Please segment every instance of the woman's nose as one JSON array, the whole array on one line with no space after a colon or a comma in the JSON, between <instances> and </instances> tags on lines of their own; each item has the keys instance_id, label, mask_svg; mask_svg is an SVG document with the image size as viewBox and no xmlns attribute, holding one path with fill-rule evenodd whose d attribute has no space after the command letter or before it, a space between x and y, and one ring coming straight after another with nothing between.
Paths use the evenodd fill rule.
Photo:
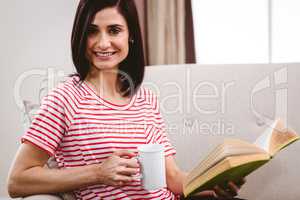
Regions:
<instances>
[{"instance_id":1,"label":"woman's nose","mask_svg":"<svg viewBox=\"0 0 300 200\"><path fill-rule=\"evenodd\" d=\"M111 43L109 36L108 36L105 34L100 34L100 36L98 38L97 44L99 48L104 49L108 48L110 45L110 41Z\"/></svg>"}]
</instances>

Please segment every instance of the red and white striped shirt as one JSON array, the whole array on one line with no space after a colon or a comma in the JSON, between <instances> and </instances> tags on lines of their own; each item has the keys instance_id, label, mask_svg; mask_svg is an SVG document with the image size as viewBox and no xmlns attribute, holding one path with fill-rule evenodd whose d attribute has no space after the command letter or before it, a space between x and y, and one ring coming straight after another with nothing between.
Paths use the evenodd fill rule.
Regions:
<instances>
[{"instance_id":1,"label":"red and white striped shirt","mask_svg":"<svg viewBox=\"0 0 300 200\"><path fill-rule=\"evenodd\" d=\"M105 100L98 96L93 89L86 83L79 84L79 79L77 76L70 78L53 90L43 99L42 104L31 125L23 137L21 141L27 141L46 151L50 155L55 157L60 168L70 168L98 163L102 163L106 159L111 156L114 151L124 149L137 152L137 147L142 144L153 143L159 143L164 145L165 149L165 156L174 155L175 151L168 139L165 132L165 125L159 110L159 104L156 97L151 90L141 87L131 99L130 103L123 105L116 105ZM176 199L175 195L166 188L151 191L147 191L143 189L139 180L122 187L116 187L104 185L96 185L76 190L75 193L78 199Z\"/></svg>"}]
</instances>

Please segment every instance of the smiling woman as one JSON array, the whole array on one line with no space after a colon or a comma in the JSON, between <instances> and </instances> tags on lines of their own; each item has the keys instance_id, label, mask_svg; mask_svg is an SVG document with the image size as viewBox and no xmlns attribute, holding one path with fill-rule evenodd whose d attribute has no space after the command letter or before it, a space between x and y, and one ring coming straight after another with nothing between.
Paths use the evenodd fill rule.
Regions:
<instances>
[{"instance_id":1,"label":"smiling woman","mask_svg":"<svg viewBox=\"0 0 300 200\"><path fill-rule=\"evenodd\" d=\"M144 57L141 36L135 4L130 0L81 0L77 10L72 33L72 56L77 73L53 90L44 98L35 118L22 138L22 142L9 176L8 190L11 197L18 197L39 194L73 191L77 199L95 199L110 198L139 199L143 198L154 199L175 199L175 193L181 193L182 187L182 181L174 181L175 175L177 171L171 156L176 153L163 130L163 122L158 109L158 102L154 94L150 90L140 87L144 74ZM143 188L141 181L133 177L139 173L139 164L135 158L138 146L146 143L158 143L163 144L166 158L169 162L168 185L170 189L162 188L155 191L148 191ZM43 167L50 156L54 157L60 169L48 169ZM145 132L145 127L150 131Z\"/></svg>"},{"instance_id":2,"label":"smiling woman","mask_svg":"<svg viewBox=\"0 0 300 200\"><path fill-rule=\"evenodd\" d=\"M119 70L119 64L128 57L129 47L129 32L126 20L124 18L119 12L116 8L106 8L101 11L97 12L91 24L89 25L88 30L86 53L86 56L90 63L90 69L85 81L92 84L95 88L98 95L105 96L104 91L105 91L103 83L101 84L98 82L100 77L107 76L105 77L111 76L110 86L114 86L114 83ZM115 91L119 90L120 85L116 85ZM129 101L128 98L127 100L118 102L125 103ZM102 89L98 87L101 85ZM109 98L108 96L103 98ZM114 93L117 95L119 93ZM106 72L109 70L109 73Z\"/></svg>"},{"instance_id":3,"label":"smiling woman","mask_svg":"<svg viewBox=\"0 0 300 200\"><path fill-rule=\"evenodd\" d=\"M87 50L87 56L91 63L92 70L117 69L120 62L121 62L126 58L128 54L129 44L129 32L126 21L116 8L107 8L97 13L92 23L88 29Z\"/></svg>"},{"instance_id":4,"label":"smiling woman","mask_svg":"<svg viewBox=\"0 0 300 200\"><path fill-rule=\"evenodd\" d=\"M159 102L153 91L140 86L144 76L144 55L137 13L134 2L130 0L81 0L77 10L72 33L72 57L77 73L69 78L54 89L43 99L40 107L34 119L22 138L22 142L11 169L8 180L8 190L11 197L21 197L38 194L57 193L72 191L78 199L177 199L183 190L183 184L186 174L178 168L173 157L176 152L167 136L164 122L159 109ZM150 191L144 188L140 176L140 166L136 158L137 154L137 148L143 144L161 144L164 148L165 165L167 186L159 189ZM204 192L199 196L215 195L230 197L236 195L239 187L232 183L224 191L221 187ZM49 169L44 166L51 155L55 159L60 169Z\"/></svg>"},{"instance_id":5,"label":"smiling woman","mask_svg":"<svg viewBox=\"0 0 300 200\"><path fill-rule=\"evenodd\" d=\"M94 1L80 1L73 26L72 39L72 55L73 61L81 81L85 80L89 72L94 75L96 73L95 69L103 68L107 65L113 65L109 67L112 71L118 68L117 83L117 87L124 96L129 96L135 93L142 81L144 76L144 68L145 64L142 39L137 12L134 1L118 1L114 0ZM100 85L92 81L91 82L95 85ZM93 68L90 72L90 67ZM104 12L97 12L100 10ZM115 53L112 55L108 54Z\"/></svg>"}]
</instances>

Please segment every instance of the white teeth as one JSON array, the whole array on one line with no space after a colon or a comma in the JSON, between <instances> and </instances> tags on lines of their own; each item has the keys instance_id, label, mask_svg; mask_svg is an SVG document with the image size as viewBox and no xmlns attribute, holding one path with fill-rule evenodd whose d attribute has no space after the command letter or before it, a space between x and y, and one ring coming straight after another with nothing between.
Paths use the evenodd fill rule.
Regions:
<instances>
[{"instance_id":1,"label":"white teeth","mask_svg":"<svg viewBox=\"0 0 300 200\"><path fill-rule=\"evenodd\" d=\"M110 56L114 54L113 52L96 52L96 55L99 56Z\"/></svg>"}]
</instances>

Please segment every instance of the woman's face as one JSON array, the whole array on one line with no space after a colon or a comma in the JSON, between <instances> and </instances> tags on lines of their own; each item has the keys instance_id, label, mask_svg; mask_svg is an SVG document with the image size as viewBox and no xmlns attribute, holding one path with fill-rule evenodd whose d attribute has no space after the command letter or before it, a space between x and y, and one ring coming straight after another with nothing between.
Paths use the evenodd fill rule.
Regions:
<instances>
[{"instance_id":1,"label":"woman's face","mask_svg":"<svg viewBox=\"0 0 300 200\"><path fill-rule=\"evenodd\" d=\"M127 57L129 49L129 32L127 24L125 18L120 14L116 8L106 8L96 13L95 17L91 24L88 28L88 33L86 55L92 66L90 66L99 70L118 68L119 63L123 61Z\"/></svg>"}]
</instances>

